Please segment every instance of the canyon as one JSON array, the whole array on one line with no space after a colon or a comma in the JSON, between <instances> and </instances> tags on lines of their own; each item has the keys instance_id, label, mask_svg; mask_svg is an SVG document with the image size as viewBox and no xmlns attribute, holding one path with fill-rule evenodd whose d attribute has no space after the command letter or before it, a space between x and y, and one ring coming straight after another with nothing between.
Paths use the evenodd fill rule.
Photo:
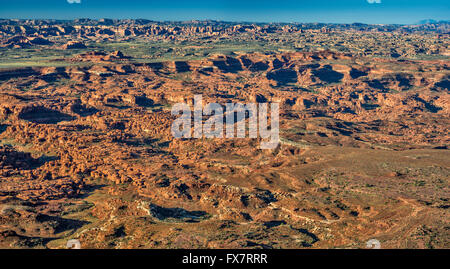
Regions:
<instances>
[{"instance_id":1,"label":"canyon","mask_svg":"<svg viewBox=\"0 0 450 269\"><path fill-rule=\"evenodd\" d=\"M142 20L104 20L49 21L41 20L0 20L0 244L0 248L64 248L69 239L79 239L82 248L364 248L367 241L376 237L384 248L444 248L449 246L449 168L450 84L448 23L415 26L314 24L289 25L244 24L204 21L164 23ZM260 149L261 138L174 138L170 130L174 119L171 110L176 102L194 106L194 95L202 94L203 103L279 103L279 145L272 149Z\"/></svg>"}]
</instances>

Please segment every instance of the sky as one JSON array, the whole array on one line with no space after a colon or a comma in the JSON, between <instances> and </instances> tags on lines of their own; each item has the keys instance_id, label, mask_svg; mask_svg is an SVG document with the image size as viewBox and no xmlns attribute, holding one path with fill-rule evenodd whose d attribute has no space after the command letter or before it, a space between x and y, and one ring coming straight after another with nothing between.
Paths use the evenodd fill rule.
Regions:
<instances>
[{"instance_id":1,"label":"sky","mask_svg":"<svg viewBox=\"0 0 450 269\"><path fill-rule=\"evenodd\" d=\"M211 20L246 22L299 22L348 23L357 22L375 24L413 24L425 19L444 20L450 20L450 0L295 0L161 0L157 1L153 0L0 0L0 18L41 19L66 19L85 18L98 19L102 18L123 19L135 19L140 18L160 21Z\"/></svg>"}]
</instances>

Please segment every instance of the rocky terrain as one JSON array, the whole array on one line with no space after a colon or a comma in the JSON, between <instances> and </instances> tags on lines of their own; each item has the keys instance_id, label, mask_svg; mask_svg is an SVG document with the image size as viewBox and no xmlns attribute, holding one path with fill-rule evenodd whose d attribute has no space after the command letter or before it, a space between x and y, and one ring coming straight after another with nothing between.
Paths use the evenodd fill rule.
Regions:
<instances>
[{"instance_id":1,"label":"rocky terrain","mask_svg":"<svg viewBox=\"0 0 450 269\"><path fill-rule=\"evenodd\" d=\"M448 23L411 26L347 25L244 25L210 22L160 23L140 20L118 21L106 20L26 21L0 20L0 58L9 64L0 70L0 248L64 248L68 239L79 239L83 248L364 248L367 240L377 238L384 248L449 248L449 170L450 84ZM172 105L179 102L192 103L194 94L202 94L205 103L250 102L280 102L280 146L273 150L260 150L258 139L174 139L169 131L174 118L170 113ZM225 52L221 46L221 42L235 42ZM43 59L44 54L57 55Z\"/></svg>"}]
</instances>

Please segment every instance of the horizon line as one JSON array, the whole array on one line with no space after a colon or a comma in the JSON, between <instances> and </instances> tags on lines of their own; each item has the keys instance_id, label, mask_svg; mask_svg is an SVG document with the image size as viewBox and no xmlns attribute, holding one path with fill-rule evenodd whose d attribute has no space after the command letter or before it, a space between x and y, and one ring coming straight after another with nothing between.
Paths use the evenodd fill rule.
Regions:
<instances>
[{"instance_id":1,"label":"horizon line","mask_svg":"<svg viewBox=\"0 0 450 269\"><path fill-rule=\"evenodd\" d=\"M86 19L90 20L97 21L104 19L117 20L146 20L154 22L196 22L194 21L202 22L206 22L211 21L215 22L232 23L265 24L327 24L338 25L351 24L376 25L380 26L387 25L413 25L428 24L430 23L421 23L421 21L433 21L429 24L437 23L450 23L450 20L439 20L427 18L428 19L421 19L414 23L367 23L355 21L353 22L332 22L306 21L302 22L298 21L293 22L279 21L270 21L272 22L264 21L239 21L237 20L233 21L213 19L199 19L177 20L156 20L145 18L106 18L108 17L100 18L91 18L87 17L71 18L64 19L44 18L4 18L0 17L0 20L42 20L65 21L73 21L77 20Z\"/></svg>"}]
</instances>

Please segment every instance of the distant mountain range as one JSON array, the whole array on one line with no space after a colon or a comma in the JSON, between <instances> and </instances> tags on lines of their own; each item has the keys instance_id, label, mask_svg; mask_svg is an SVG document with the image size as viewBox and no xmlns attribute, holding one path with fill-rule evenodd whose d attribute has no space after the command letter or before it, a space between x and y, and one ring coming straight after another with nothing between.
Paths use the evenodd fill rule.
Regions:
<instances>
[{"instance_id":1,"label":"distant mountain range","mask_svg":"<svg viewBox=\"0 0 450 269\"><path fill-rule=\"evenodd\" d=\"M433 19L423 19L425 20L421 20L417 23L420 24L431 24L446 23L450 23L450 21L446 20L442 20L438 21Z\"/></svg>"}]
</instances>

